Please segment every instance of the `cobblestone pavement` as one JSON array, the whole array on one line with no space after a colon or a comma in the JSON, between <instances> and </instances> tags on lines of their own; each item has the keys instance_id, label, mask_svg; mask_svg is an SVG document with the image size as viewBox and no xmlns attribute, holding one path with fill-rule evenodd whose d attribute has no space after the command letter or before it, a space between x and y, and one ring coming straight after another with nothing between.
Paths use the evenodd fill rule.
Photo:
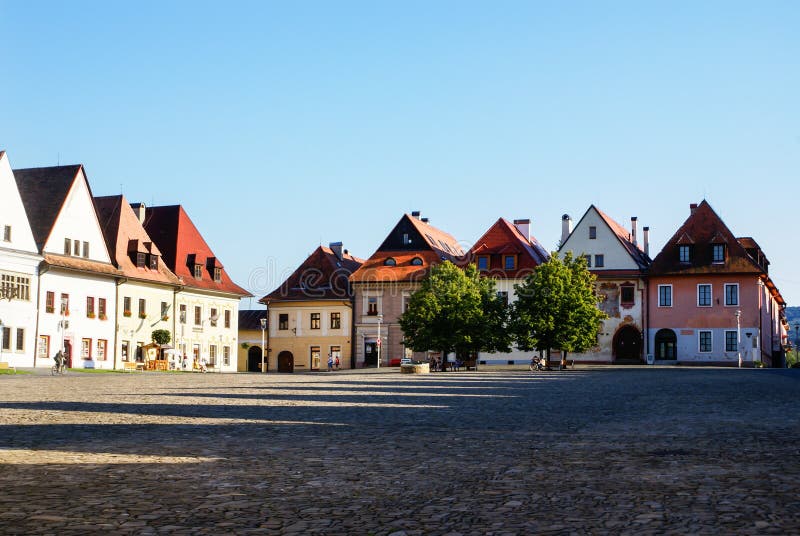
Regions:
<instances>
[{"instance_id":1,"label":"cobblestone pavement","mask_svg":"<svg viewBox=\"0 0 800 536\"><path fill-rule=\"evenodd\" d=\"M274 375L237 375L148 373L0 376L0 534L445 534L783 534L800 533L800 370L597 368L561 372L487 371L408 376L393 371Z\"/></svg>"}]
</instances>

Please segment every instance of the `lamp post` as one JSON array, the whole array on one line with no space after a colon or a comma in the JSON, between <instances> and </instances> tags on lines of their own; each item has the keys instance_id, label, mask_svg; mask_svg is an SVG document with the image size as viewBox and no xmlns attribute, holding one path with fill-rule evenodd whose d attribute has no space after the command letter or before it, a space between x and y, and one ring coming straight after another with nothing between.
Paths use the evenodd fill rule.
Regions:
<instances>
[{"instance_id":1,"label":"lamp post","mask_svg":"<svg viewBox=\"0 0 800 536\"><path fill-rule=\"evenodd\" d=\"M378 314L377 317L378 326L377 327L377 338L376 342L377 352L377 368L380 368L381 358L381 349L382 345L381 336L381 325L383 318L383 314Z\"/></svg>"},{"instance_id":2,"label":"lamp post","mask_svg":"<svg viewBox=\"0 0 800 536\"><path fill-rule=\"evenodd\" d=\"M260 322L262 333L262 343L261 347L262 351L261 360L261 371L262 373L266 372L264 365L265 365L265 332L267 325L267 319L261 317Z\"/></svg>"},{"instance_id":3,"label":"lamp post","mask_svg":"<svg viewBox=\"0 0 800 536\"><path fill-rule=\"evenodd\" d=\"M735 314L737 323L737 345L738 363L738 367L741 368L742 366L741 341L741 331L740 324L741 310L737 310Z\"/></svg>"}]
</instances>

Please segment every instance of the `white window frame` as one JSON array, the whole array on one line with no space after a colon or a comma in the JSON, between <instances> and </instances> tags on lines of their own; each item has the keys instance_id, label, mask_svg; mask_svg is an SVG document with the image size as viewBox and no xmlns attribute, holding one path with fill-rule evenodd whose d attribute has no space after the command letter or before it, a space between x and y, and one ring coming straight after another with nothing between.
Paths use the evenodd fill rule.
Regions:
<instances>
[{"instance_id":1,"label":"white window frame","mask_svg":"<svg viewBox=\"0 0 800 536\"><path fill-rule=\"evenodd\" d=\"M713 346L714 348L713 339L713 330L698 330L698 352L701 353L708 354L713 353ZM708 333L710 336L710 350L702 350L701 343L701 334Z\"/></svg>"},{"instance_id":2,"label":"white window frame","mask_svg":"<svg viewBox=\"0 0 800 536\"><path fill-rule=\"evenodd\" d=\"M739 342L738 332L735 330L725 330L725 352L737 352L739 351L739 347L740 341ZM727 346L727 342L729 332L735 336L736 342L736 348L732 350L729 350Z\"/></svg>"},{"instance_id":3,"label":"white window frame","mask_svg":"<svg viewBox=\"0 0 800 536\"><path fill-rule=\"evenodd\" d=\"M673 285L671 284L664 284L662 285L658 285L657 306L660 307L669 308L673 307L674 302ZM662 305L661 300L661 287L666 287L670 289L669 292L669 301L670 301L669 305Z\"/></svg>"},{"instance_id":4,"label":"white window frame","mask_svg":"<svg viewBox=\"0 0 800 536\"><path fill-rule=\"evenodd\" d=\"M725 307L737 307L740 305L741 299L740 301L739 283L725 283L723 287L724 289L724 294L723 298L725 303L724 304ZM727 301L727 288L730 286L735 286L737 291L736 292L736 296L737 300L735 304L729 304Z\"/></svg>"},{"instance_id":5,"label":"white window frame","mask_svg":"<svg viewBox=\"0 0 800 536\"><path fill-rule=\"evenodd\" d=\"M697 284L696 301L698 307L702 307L704 308L713 306L713 284L708 283ZM700 305L700 288L705 286L709 286L709 305Z\"/></svg>"}]
</instances>

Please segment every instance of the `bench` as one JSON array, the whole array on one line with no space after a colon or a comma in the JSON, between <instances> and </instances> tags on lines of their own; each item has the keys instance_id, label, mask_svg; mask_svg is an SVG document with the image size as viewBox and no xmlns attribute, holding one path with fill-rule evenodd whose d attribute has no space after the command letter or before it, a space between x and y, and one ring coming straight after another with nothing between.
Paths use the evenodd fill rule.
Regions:
<instances>
[{"instance_id":1,"label":"bench","mask_svg":"<svg viewBox=\"0 0 800 536\"><path fill-rule=\"evenodd\" d=\"M0 370L13 370L16 375L16 367L7 362L0 362Z\"/></svg>"},{"instance_id":2,"label":"bench","mask_svg":"<svg viewBox=\"0 0 800 536\"><path fill-rule=\"evenodd\" d=\"M123 362L123 371L126 372L134 372L138 370L140 366L144 365L143 364L131 361L127 361Z\"/></svg>"},{"instance_id":3,"label":"bench","mask_svg":"<svg viewBox=\"0 0 800 536\"><path fill-rule=\"evenodd\" d=\"M463 362L463 366L467 371L472 370L477 370L477 360L475 359L469 359L471 360L466 360Z\"/></svg>"}]
</instances>

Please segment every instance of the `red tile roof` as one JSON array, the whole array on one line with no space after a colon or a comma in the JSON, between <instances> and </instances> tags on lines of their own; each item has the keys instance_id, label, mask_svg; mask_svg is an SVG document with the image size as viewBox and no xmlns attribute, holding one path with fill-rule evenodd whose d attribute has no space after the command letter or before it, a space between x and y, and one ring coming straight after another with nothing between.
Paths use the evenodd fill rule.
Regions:
<instances>
[{"instance_id":1,"label":"red tile roof","mask_svg":"<svg viewBox=\"0 0 800 536\"><path fill-rule=\"evenodd\" d=\"M632 242L630 232L609 216L592 204L590 209L593 207L600 217L608 226L617 237L619 241L634 261L638 264L641 269L646 269L651 263L650 259L638 245Z\"/></svg>"},{"instance_id":2,"label":"red tile roof","mask_svg":"<svg viewBox=\"0 0 800 536\"><path fill-rule=\"evenodd\" d=\"M277 289L260 299L260 303L271 303L283 301L334 300L350 300L352 295L348 279L350 275L360 267L364 261L347 253L342 253L341 260L331 248L319 246Z\"/></svg>"},{"instance_id":3,"label":"red tile roof","mask_svg":"<svg viewBox=\"0 0 800 536\"><path fill-rule=\"evenodd\" d=\"M44 254L44 262L52 267L56 267L74 271L104 275L111 276L122 276L121 271L116 268L111 264L87 259L80 257L76 257L53 254Z\"/></svg>"},{"instance_id":4,"label":"red tile roof","mask_svg":"<svg viewBox=\"0 0 800 536\"><path fill-rule=\"evenodd\" d=\"M251 296L251 294L233 282L223 268L220 282L214 281L211 263L220 266L214 254L182 207L178 205L146 208L144 228L157 245L168 268L181 279L182 283L187 287L242 296ZM202 272L200 280L194 277L193 264L202 264Z\"/></svg>"},{"instance_id":5,"label":"red tile roof","mask_svg":"<svg viewBox=\"0 0 800 536\"><path fill-rule=\"evenodd\" d=\"M384 283L421 281L432 266L443 262L439 253L428 250L410 252L406 251L378 251L369 259L351 276L350 281L356 283ZM387 265L387 259L393 259L395 264ZM419 259L420 264L413 264L414 259Z\"/></svg>"},{"instance_id":6,"label":"red tile roof","mask_svg":"<svg viewBox=\"0 0 800 536\"><path fill-rule=\"evenodd\" d=\"M547 261L549 257L548 253L535 238L524 236L516 226L505 219L500 217L475 243L460 264L477 263L477 256L489 255L489 270L484 272L494 277L505 278L522 278L529 274L539 265ZM516 267L512 270L504 270L503 256L516 255Z\"/></svg>"},{"instance_id":7,"label":"red tile roof","mask_svg":"<svg viewBox=\"0 0 800 536\"><path fill-rule=\"evenodd\" d=\"M98 217L112 261L123 273L127 278L163 283L177 286L181 284L179 278L169 270L164 261L159 250L142 226L138 218L125 198L121 195L115 196L95 197L94 202ZM131 255L131 251L159 255L157 270L150 270L148 260L145 267L137 267Z\"/></svg>"}]
</instances>

